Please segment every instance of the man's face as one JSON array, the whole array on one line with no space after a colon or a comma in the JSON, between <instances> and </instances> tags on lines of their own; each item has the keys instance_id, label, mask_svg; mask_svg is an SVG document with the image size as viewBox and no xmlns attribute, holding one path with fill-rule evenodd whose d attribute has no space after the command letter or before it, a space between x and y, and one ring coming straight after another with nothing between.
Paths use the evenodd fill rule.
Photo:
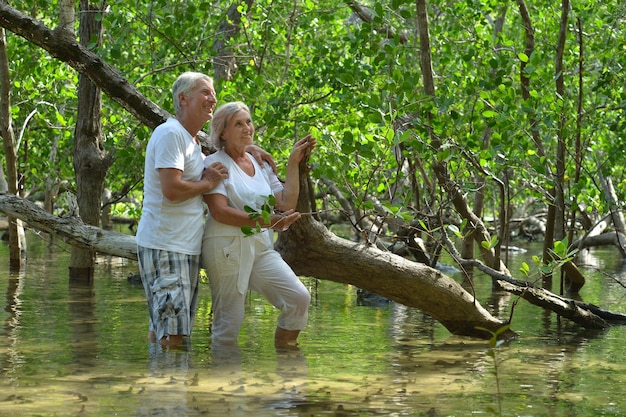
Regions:
<instances>
[{"instance_id":1,"label":"man's face","mask_svg":"<svg viewBox=\"0 0 626 417\"><path fill-rule=\"evenodd\" d=\"M211 119L217 102L216 98L216 94L214 89L212 83L204 79L197 80L196 86L183 97L182 96L181 105L186 107L186 110L190 113L194 113L197 118L201 119L205 122Z\"/></svg>"}]
</instances>

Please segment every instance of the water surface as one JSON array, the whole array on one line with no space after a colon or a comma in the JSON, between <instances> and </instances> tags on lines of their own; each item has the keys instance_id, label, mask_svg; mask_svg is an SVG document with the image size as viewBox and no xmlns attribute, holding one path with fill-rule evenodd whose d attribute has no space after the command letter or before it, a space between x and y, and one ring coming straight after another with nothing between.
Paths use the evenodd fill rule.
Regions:
<instances>
[{"instance_id":1,"label":"water surface","mask_svg":"<svg viewBox=\"0 0 626 417\"><path fill-rule=\"evenodd\" d=\"M626 416L626 346L626 328L619 326L603 331L587 331L521 300L516 307L512 325L520 338L501 346L491 355L487 341L454 336L434 320L419 311L392 303L359 307L354 287L303 277L313 295L309 327L301 334L299 351L276 352L272 340L277 312L260 297L250 294L239 352L228 352L227 357L211 350L209 338L210 293L207 283L202 284L199 317L192 336L190 350L164 350L147 342L147 315L142 288L126 279L138 270L135 262L116 258L100 257L93 286L70 283L67 277L69 253L63 245L48 246L32 238L26 267L21 274L9 274L6 244L0 245L0 292L5 295L1 312L0 379L0 416L434 416L500 415L505 416ZM617 251L602 248L585 257L587 282L581 293L583 300L617 312L624 312L624 269ZM490 279L476 278L477 298L494 313L507 318L515 296L491 294ZM527 260L541 248L532 248L515 261Z\"/></svg>"}]
</instances>

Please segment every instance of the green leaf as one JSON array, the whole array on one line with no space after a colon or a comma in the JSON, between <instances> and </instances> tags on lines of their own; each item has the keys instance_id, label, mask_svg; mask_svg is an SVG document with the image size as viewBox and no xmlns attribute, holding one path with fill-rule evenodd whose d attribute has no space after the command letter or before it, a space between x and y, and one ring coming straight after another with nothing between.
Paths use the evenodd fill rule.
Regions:
<instances>
[{"instance_id":1,"label":"green leaf","mask_svg":"<svg viewBox=\"0 0 626 417\"><path fill-rule=\"evenodd\" d=\"M522 266L520 267L520 271L526 276L528 276L530 271L530 267L529 266L526 262L522 262Z\"/></svg>"},{"instance_id":2,"label":"green leaf","mask_svg":"<svg viewBox=\"0 0 626 417\"><path fill-rule=\"evenodd\" d=\"M548 265L541 265L540 268L541 273L545 275L548 275L552 273L552 268Z\"/></svg>"},{"instance_id":3,"label":"green leaf","mask_svg":"<svg viewBox=\"0 0 626 417\"><path fill-rule=\"evenodd\" d=\"M449 226L448 224L448 229L459 238L463 238L463 236L459 229L456 225L452 224L450 224Z\"/></svg>"},{"instance_id":4,"label":"green leaf","mask_svg":"<svg viewBox=\"0 0 626 417\"><path fill-rule=\"evenodd\" d=\"M249 226L243 226L242 225L241 230L246 237L253 236L255 233L255 229Z\"/></svg>"}]
</instances>

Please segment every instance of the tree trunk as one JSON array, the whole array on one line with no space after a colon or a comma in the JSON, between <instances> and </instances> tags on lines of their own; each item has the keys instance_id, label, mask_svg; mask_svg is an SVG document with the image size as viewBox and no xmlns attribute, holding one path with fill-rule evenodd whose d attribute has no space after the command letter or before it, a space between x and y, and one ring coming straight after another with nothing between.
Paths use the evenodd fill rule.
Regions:
<instances>
[{"instance_id":1,"label":"tree trunk","mask_svg":"<svg viewBox=\"0 0 626 417\"><path fill-rule=\"evenodd\" d=\"M78 116L75 130L74 151L74 166L77 184L77 199L80 217L85 223L96 226L100 225L100 210L105 178L112 160L104 149L100 118L101 114L102 92L87 76L80 74L79 78L78 97ZM97 44L100 44L102 28L101 19L97 19L97 12L106 8L106 1L99 7L89 4L89 0L81 0L80 5L81 12L80 25L80 42L85 48L94 39L98 39ZM93 277L93 272L95 265L95 252L90 248L72 247L69 271L71 279L90 281Z\"/></svg>"},{"instance_id":2,"label":"tree trunk","mask_svg":"<svg viewBox=\"0 0 626 417\"><path fill-rule=\"evenodd\" d=\"M433 170L440 186L448 195L452 201L456 210L462 218L467 219L471 229L471 234L479 245L484 241L491 242L491 237L483 222L471 209L460 187L450 179L445 161L433 161ZM425 0L417 0L416 4L420 46L420 65L423 75L424 91L428 96L435 97L435 90L428 23L428 16ZM485 262L496 270L507 271L506 267L494 250L485 248L480 245L481 255ZM429 134L433 148L437 149L441 147L441 140L428 128ZM432 115L430 111L424 116L427 121L432 119Z\"/></svg>"},{"instance_id":3,"label":"tree trunk","mask_svg":"<svg viewBox=\"0 0 626 417\"><path fill-rule=\"evenodd\" d=\"M7 179L8 191L13 194L18 195L17 152L12 124L10 96L10 90L11 86L9 74L9 63L6 46L6 38L4 28L0 28L0 135L3 138L7 170ZM10 269L18 271L22 268L22 259L25 252L26 241L24 237L24 232L22 224L19 219L9 217L9 257Z\"/></svg>"},{"instance_id":4,"label":"tree trunk","mask_svg":"<svg viewBox=\"0 0 626 417\"><path fill-rule=\"evenodd\" d=\"M555 240L563 240L566 236L565 230L566 224L565 212L566 213L564 190L565 188L566 155L568 154L566 133L565 129L568 113L564 102L558 126L558 142L556 160L556 171L554 181L556 194L556 198L554 202L555 212ZM568 0L562 0L561 18L555 63L556 91L558 96L566 100L564 81L563 56L565 52L566 37L568 32L568 24L570 4ZM568 286L567 292L578 293L585 283L584 277L577 267L573 262L568 262L562 269L563 281L567 281ZM565 286L565 282L561 282L561 288Z\"/></svg>"},{"instance_id":5,"label":"tree trunk","mask_svg":"<svg viewBox=\"0 0 626 417\"><path fill-rule=\"evenodd\" d=\"M448 242L451 255L458 263L464 267L471 265L476 267L483 272L498 281L498 286L504 290L517 295L533 304L550 310L586 328L595 329L603 329L609 327L609 322L624 324L626 320L626 315L603 310L594 305L584 303L557 295L543 288L537 287L528 282L515 279L508 275L489 267L474 259L468 260L462 259L452 244Z\"/></svg>"},{"instance_id":6,"label":"tree trunk","mask_svg":"<svg viewBox=\"0 0 626 417\"><path fill-rule=\"evenodd\" d=\"M625 250L626 246L626 234L616 231L609 231L598 234L591 234L582 239L573 242L573 246L582 249L601 246L609 246L607 245L615 246L621 252Z\"/></svg>"},{"instance_id":7,"label":"tree trunk","mask_svg":"<svg viewBox=\"0 0 626 417\"><path fill-rule=\"evenodd\" d=\"M534 30L528 9L524 0L517 0L519 12L523 22L525 37L525 43L524 52L526 56L530 58L534 52L535 47ZM531 128L532 140L536 147L539 156L545 156L546 154L538 127L539 122L535 116L531 116L530 122ZM524 61L520 61L520 81L522 96L525 101L530 99L530 79L525 70L528 63Z\"/></svg>"},{"instance_id":8,"label":"tree trunk","mask_svg":"<svg viewBox=\"0 0 626 417\"><path fill-rule=\"evenodd\" d=\"M544 263L548 264L552 259L551 252L556 241L562 241L565 237L565 216L564 183L567 147L565 135L566 110L564 88L563 60L568 24L569 0L561 0L561 15L558 39L556 48L555 65L555 88L557 96L562 98L563 102L556 134L557 138L557 150L554 169L547 169L551 174L554 186L548 192L549 204L543 252ZM584 281L574 282L574 287L583 287ZM561 279L560 291L562 295L564 288L564 279ZM577 280L582 276L574 274L570 279ZM563 269L562 276L566 273Z\"/></svg>"},{"instance_id":9,"label":"tree trunk","mask_svg":"<svg viewBox=\"0 0 626 417\"><path fill-rule=\"evenodd\" d=\"M239 33L241 20L241 6L238 2L234 2L229 8L224 19L220 23L217 32L219 35L214 42L212 49L214 53L213 63L214 75L214 81L216 85L223 81L231 80L233 74L237 68L236 58L234 52L227 47L230 40ZM246 9L250 10L254 2L253 0L245 0ZM262 63L258 63L260 67Z\"/></svg>"},{"instance_id":10,"label":"tree trunk","mask_svg":"<svg viewBox=\"0 0 626 417\"><path fill-rule=\"evenodd\" d=\"M4 193L8 192L8 185L5 174L4 170L4 166L0 164L0 193Z\"/></svg>"},{"instance_id":11,"label":"tree trunk","mask_svg":"<svg viewBox=\"0 0 626 417\"><path fill-rule=\"evenodd\" d=\"M309 276L352 285L408 306L417 308L430 315L441 323L453 334L486 338L486 334L477 327L484 327L494 332L505 323L494 318L466 291L455 281L438 271L425 265L407 260L391 253L380 250L373 246L353 242L338 238L310 216L304 216L287 231L282 233L277 243L277 249L298 275Z\"/></svg>"},{"instance_id":12,"label":"tree trunk","mask_svg":"<svg viewBox=\"0 0 626 417\"><path fill-rule=\"evenodd\" d=\"M47 28L42 22L24 14L10 6L5 1L0 1L0 26L8 29L32 43L42 48L61 61L65 62L81 74L86 75L111 98L148 127L154 128L165 121L169 114L137 91L130 83L100 57L76 41L75 37L67 35L67 31L57 31Z\"/></svg>"},{"instance_id":13,"label":"tree trunk","mask_svg":"<svg viewBox=\"0 0 626 417\"><path fill-rule=\"evenodd\" d=\"M626 235L626 222L623 213L620 208L620 203L611 178L605 177L599 168L598 172L604 193L605 199L607 200L609 207L611 219L615 230L622 235ZM626 258L626 247L622 245L617 245L617 247L620 251L622 257Z\"/></svg>"},{"instance_id":14,"label":"tree trunk","mask_svg":"<svg viewBox=\"0 0 626 417\"><path fill-rule=\"evenodd\" d=\"M67 31L61 30L52 30L45 26L42 22L24 14L10 6L6 2L0 1L0 25L45 50L52 56L69 65L79 73L86 76L113 100L135 117L143 124L152 129L166 121L170 114L148 99L99 56L77 42L74 36L68 35ZM199 131L198 136L205 153L213 152L215 148L205 132Z\"/></svg>"}]
</instances>

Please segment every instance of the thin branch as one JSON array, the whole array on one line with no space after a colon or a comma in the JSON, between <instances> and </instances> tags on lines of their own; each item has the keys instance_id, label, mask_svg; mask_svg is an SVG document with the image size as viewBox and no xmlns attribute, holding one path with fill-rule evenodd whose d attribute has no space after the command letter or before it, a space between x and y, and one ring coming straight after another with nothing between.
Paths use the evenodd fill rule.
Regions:
<instances>
[{"instance_id":1,"label":"thin branch","mask_svg":"<svg viewBox=\"0 0 626 417\"><path fill-rule=\"evenodd\" d=\"M373 20L373 15L361 5L354 1L347 0L346 3L362 21L366 23L371 24ZM402 44L408 42L408 37L404 34L395 32L395 31L387 27L375 27L376 30L385 34L387 38L393 38L397 37Z\"/></svg>"}]
</instances>

